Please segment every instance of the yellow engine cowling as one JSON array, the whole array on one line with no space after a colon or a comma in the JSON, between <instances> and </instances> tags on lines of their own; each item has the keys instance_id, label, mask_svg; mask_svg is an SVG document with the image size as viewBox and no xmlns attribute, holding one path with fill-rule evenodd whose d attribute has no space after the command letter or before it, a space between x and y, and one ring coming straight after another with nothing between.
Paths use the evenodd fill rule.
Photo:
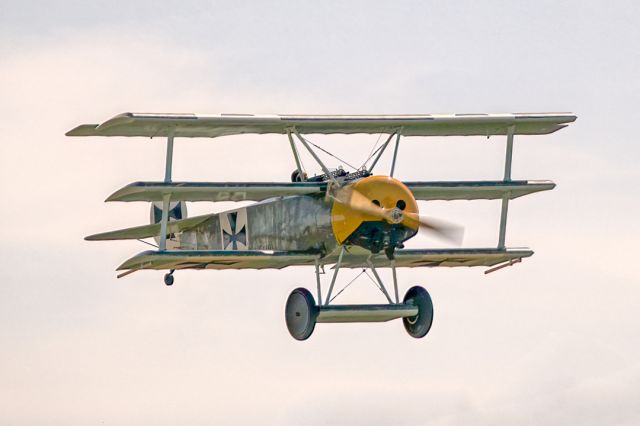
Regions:
<instances>
[{"instance_id":1,"label":"yellow engine cowling","mask_svg":"<svg viewBox=\"0 0 640 426\"><path fill-rule=\"evenodd\" d=\"M385 245L399 243L413 236L418 230L419 224L416 220L405 216L400 224L394 224L383 219L352 209L347 205L339 202L333 202L331 214L333 232L339 244L351 243L371 249L375 252L380 249L374 244L371 248L367 246L366 238L361 238L358 233L374 232L375 233L386 232L391 234L384 237L388 239L397 234L401 241L389 241L383 242ZM419 214L417 203L411 191L399 180L386 176L369 176L352 184L352 188L357 191L382 208L389 209L399 208L405 213L413 213L415 218ZM348 241L354 237L356 241ZM398 234L401 229L402 235ZM364 228L370 228L370 231Z\"/></svg>"}]
</instances>

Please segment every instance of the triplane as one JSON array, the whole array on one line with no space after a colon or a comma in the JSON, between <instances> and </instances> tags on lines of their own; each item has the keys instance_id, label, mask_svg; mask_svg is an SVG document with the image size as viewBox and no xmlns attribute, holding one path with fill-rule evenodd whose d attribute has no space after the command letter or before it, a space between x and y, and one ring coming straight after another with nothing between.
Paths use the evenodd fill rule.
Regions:
<instances>
[{"instance_id":1,"label":"triplane","mask_svg":"<svg viewBox=\"0 0 640 426\"><path fill-rule=\"evenodd\" d=\"M511 180L511 169L514 135L542 135L557 131L577 118L569 113L417 115L263 115L227 114L216 115L123 113L101 124L81 125L68 132L67 136L167 137L165 180L158 182L134 182L115 192L106 201L142 201L151 203L151 224L88 236L87 240L157 239L157 249L142 252L120 264L118 278L143 269L168 270L163 282L170 287L174 281L174 271L182 269L260 269L304 265L315 266L317 302L311 292L303 287L294 289L286 302L285 317L288 330L295 339L306 340L312 333L317 322L376 322L402 318L406 331L414 338L425 337L433 322L433 307L430 295L422 286L411 287L400 300L396 271L400 267L435 267L484 266L490 272L512 265L533 254L529 249L511 249L504 246L509 201L518 197L555 188L552 181ZM296 167L289 183L235 182L172 182L173 138L216 137L232 135L269 133L287 135ZM506 155L503 180L492 181L401 182L393 177L401 138L415 136L489 136L506 135ZM422 229L455 242L461 241L461 227L419 216L417 200L501 200L502 204L497 248L405 249L404 243ZM386 134L383 143L369 157L370 166L348 171L328 168L318 155L318 150L324 150L306 138L311 134ZM373 280L388 303L346 305L334 304L334 288L341 268L360 268ZM186 202L248 201L256 203L220 213L186 217ZM373 171L388 146L393 146L393 157L389 175L374 175ZM309 177L304 169L299 148L307 151L322 171L322 175ZM387 289L378 272L379 268L392 268L393 293ZM334 265L327 293L322 292L321 276L327 265Z\"/></svg>"}]
</instances>

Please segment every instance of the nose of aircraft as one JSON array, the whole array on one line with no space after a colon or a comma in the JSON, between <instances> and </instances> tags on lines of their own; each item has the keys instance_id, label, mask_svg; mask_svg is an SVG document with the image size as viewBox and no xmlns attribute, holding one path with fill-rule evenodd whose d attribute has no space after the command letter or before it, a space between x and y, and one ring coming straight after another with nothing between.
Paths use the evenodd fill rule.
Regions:
<instances>
[{"instance_id":1,"label":"nose of aircraft","mask_svg":"<svg viewBox=\"0 0 640 426\"><path fill-rule=\"evenodd\" d=\"M417 203L411 191L400 181L388 176L369 176L339 190L332 207L332 226L337 242L343 245L364 223L369 230L366 234L378 234L387 232L394 234L386 237L393 239L402 238L401 242L416 234L420 225L416 218L419 213ZM368 235L367 239L372 239L373 235ZM374 222L379 224L374 226ZM401 230L405 232L397 233Z\"/></svg>"}]
</instances>

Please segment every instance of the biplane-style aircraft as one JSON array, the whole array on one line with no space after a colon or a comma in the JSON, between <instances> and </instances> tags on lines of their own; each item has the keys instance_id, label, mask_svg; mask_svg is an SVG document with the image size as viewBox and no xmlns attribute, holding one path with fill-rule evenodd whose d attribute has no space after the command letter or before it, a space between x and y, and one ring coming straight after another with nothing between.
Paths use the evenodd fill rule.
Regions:
<instances>
[{"instance_id":1,"label":"biplane-style aircraft","mask_svg":"<svg viewBox=\"0 0 640 426\"><path fill-rule=\"evenodd\" d=\"M483 266L490 272L512 265L533 254L530 249L511 249L504 246L509 200L556 187L552 181L511 180L511 166L514 135L541 135L555 132L577 119L575 115L567 113L416 115L271 115L229 114L214 115L124 113L102 123L81 125L68 132L67 136L162 137L168 138L164 181L134 182L113 193L106 201L151 202L151 224L87 236L87 240L157 239L157 249L138 253L118 267L121 277L143 269L168 270L163 282L170 286L174 281L174 271L184 269L259 269L306 265L315 267L317 302L306 288L293 289L285 305L285 318L288 330L295 339L306 340L312 333L317 322L376 322L402 318L406 331L415 338L425 337L433 322L433 306L429 293L421 286L410 287L401 302L395 268L412 267L460 267ZM290 182L175 182L171 179L174 138L216 137L242 134L281 134L287 136L296 166ZM424 136L489 136L506 135L506 156L503 180L492 181L402 182L393 178L401 137ZM419 215L419 200L502 200L497 248L404 249L404 243L422 229L456 242L460 240L461 228ZM329 169L317 154L318 147L306 137L311 134L382 134L387 138L370 157L370 165L357 170ZM341 268L360 268L373 279L388 304L334 304L334 288ZM185 202L243 201L256 203L219 213L187 217ZM372 172L389 145L395 147L389 175L377 175ZM303 168L299 148L305 148L323 173L310 178ZM388 290L377 271L381 268L392 268L393 294ZM327 292L323 294L321 277L327 264L334 266Z\"/></svg>"}]
</instances>

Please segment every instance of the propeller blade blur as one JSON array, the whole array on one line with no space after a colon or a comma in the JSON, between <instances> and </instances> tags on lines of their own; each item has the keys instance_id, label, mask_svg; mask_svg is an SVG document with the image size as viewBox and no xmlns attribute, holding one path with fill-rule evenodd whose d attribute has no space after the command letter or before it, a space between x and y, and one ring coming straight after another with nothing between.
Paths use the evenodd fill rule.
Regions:
<instances>
[{"instance_id":1,"label":"propeller blade blur","mask_svg":"<svg viewBox=\"0 0 640 426\"><path fill-rule=\"evenodd\" d=\"M332 198L338 202L358 212L379 218L385 218L386 214L385 209L375 204L368 198L360 192L350 187L343 187L333 191Z\"/></svg>"},{"instance_id":2,"label":"propeller blade blur","mask_svg":"<svg viewBox=\"0 0 640 426\"><path fill-rule=\"evenodd\" d=\"M377 205L360 192L348 186L346 187L338 188L331 192L330 196L336 201L354 210L364 214L386 220L392 223L399 223L391 217L392 209L386 209ZM464 228L458 225L448 222L431 218L422 217L416 213L408 212L401 212L404 216L403 221L412 222L414 227L417 221L420 230L428 232L437 237L457 245L461 245L464 233Z\"/></svg>"},{"instance_id":3,"label":"propeller blade blur","mask_svg":"<svg viewBox=\"0 0 640 426\"><path fill-rule=\"evenodd\" d=\"M420 216L414 213L407 212L405 214L408 219L415 221L419 223L419 230L429 232L435 236L457 245L461 245L464 234L464 227L448 222L437 219Z\"/></svg>"}]
</instances>

